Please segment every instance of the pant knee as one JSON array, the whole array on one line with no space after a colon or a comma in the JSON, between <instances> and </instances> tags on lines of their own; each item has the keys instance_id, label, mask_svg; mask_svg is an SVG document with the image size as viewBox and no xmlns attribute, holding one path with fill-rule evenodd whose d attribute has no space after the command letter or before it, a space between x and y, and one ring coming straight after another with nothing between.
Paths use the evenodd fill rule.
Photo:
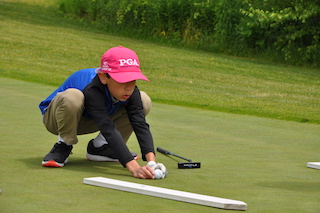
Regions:
<instances>
[{"instance_id":1,"label":"pant knee","mask_svg":"<svg viewBox=\"0 0 320 213\"><path fill-rule=\"evenodd\" d=\"M152 102L150 97L143 91L140 91L141 100L142 100L144 114L147 115L150 111L152 106Z\"/></svg>"},{"instance_id":2,"label":"pant knee","mask_svg":"<svg viewBox=\"0 0 320 213\"><path fill-rule=\"evenodd\" d=\"M58 97L59 95L62 100L63 104L63 105L69 109L74 110L82 110L84 106L84 94L80 90L72 88L68 89L63 92L57 94Z\"/></svg>"}]
</instances>

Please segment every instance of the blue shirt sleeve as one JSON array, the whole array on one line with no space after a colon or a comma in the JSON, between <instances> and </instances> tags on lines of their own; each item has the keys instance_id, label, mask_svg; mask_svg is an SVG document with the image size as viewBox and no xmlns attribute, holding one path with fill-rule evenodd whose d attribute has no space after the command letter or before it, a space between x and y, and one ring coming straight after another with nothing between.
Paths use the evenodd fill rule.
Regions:
<instances>
[{"instance_id":1,"label":"blue shirt sleeve","mask_svg":"<svg viewBox=\"0 0 320 213\"><path fill-rule=\"evenodd\" d=\"M59 87L51 94L44 100L39 104L39 107L42 113L43 114L44 114L46 109L49 105L52 100L56 95L58 92L62 92L70 88L75 88L80 90L81 91L89 84L96 75L96 71L95 73L96 68L90 68L86 69L80 70L74 73Z\"/></svg>"}]
</instances>

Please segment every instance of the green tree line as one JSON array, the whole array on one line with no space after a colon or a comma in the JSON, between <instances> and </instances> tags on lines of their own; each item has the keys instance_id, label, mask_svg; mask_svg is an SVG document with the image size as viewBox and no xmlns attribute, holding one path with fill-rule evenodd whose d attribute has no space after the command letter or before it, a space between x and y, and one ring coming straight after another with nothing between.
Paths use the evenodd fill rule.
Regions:
<instances>
[{"instance_id":1,"label":"green tree line","mask_svg":"<svg viewBox=\"0 0 320 213\"><path fill-rule=\"evenodd\" d=\"M117 32L136 37L152 39L209 51L220 51L230 54L242 56L258 56L294 65L319 67L320 63L320 0L198 0L59 0L59 9L67 14L98 23L110 32Z\"/></svg>"}]
</instances>

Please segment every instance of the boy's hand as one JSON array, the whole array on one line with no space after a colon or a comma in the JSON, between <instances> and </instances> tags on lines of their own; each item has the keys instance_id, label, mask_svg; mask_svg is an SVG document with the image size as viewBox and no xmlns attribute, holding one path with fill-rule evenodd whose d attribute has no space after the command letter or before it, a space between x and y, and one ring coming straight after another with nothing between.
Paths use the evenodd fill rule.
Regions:
<instances>
[{"instance_id":1,"label":"boy's hand","mask_svg":"<svg viewBox=\"0 0 320 213\"><path fill-rule=\"evenodd\" d=\"M153 169L148 166L145 166L138 168L133 172L133 176L137 178L146 179L154 179L154 173Z\"/></svg>"},{"instance_id":2,"label":"boy's hand","mask_svg":"<svg viewBox=\"0 0 320 213\"><path fill-rule=\"evenodd\" d=\"M133 176L137 178L144 179L154 179L154 172L152 168L148 166L147 165L142 167L138 164L136 160L132 160L127 163L126 166Z\"/></svg>"}]
</instances>

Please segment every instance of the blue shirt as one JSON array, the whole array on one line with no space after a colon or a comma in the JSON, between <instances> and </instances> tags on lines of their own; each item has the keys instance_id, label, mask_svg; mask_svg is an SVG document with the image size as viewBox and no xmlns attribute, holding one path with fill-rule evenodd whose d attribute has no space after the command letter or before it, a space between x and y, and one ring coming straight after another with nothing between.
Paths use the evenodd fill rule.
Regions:
<instances>
[{"instance_id":1,"label":"blue shirt","mask_svg":"<svg viewBox=\"0 0 320 213\"><path fill-rule=\"evenodd\" d=\"M95 73L96 68L90 68L86 69L83 69L78 71L74 73L58 88L50 95L38 105L42 113L43 114L44 114L46 109L49 105L52 100L56 95L57 93L62 92L70 88L75 88L80 90L81 92L88 85L97 74Z\"/></svg>"}]
</instances>

